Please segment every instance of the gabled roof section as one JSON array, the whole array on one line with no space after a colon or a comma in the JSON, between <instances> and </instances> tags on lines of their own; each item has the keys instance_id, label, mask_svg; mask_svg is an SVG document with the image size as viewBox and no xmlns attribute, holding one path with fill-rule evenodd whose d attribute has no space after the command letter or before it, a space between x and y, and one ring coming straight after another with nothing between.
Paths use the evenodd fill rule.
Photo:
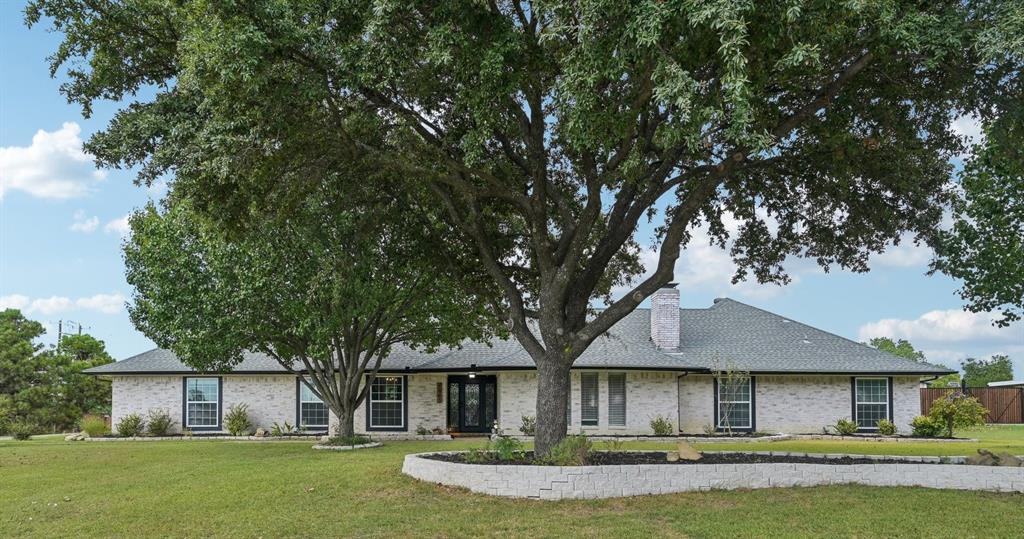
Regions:
<instances>
[{"instance_id":1,"label":"gabled roof section","mask_svg":"<svg viewBox=\"0 0 1024 539\"><path fill-rule=\"evenodd\" d=\"M737 301L720 297L711 307L703 309L680 309L680 344L677 349L659 350L650 340L650 310L637 308L592 344L575 363L576 368L663 370L683 372L710 372L718 370L737 370L755 373L810 373L939 375L953 372L946 368L910 361ZM534 362L515 339L496 339L488 343L465 342L459 347L445 347L430 353L397 346L382 364L382 370L389 372L437 372L478 370L533 369ZM194 372L168 350L155 349L121 361L87 370L91 374L178 374ZM232 373L287 373L273 358L261 353L247 353Z\"/></svg>"}]
</instances>

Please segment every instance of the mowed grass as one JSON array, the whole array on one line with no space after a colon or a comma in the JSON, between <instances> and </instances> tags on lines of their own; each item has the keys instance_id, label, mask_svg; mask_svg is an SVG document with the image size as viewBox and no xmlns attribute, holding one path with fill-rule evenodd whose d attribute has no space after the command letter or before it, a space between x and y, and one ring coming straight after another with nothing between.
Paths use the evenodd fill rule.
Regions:
<instances>
[{"instance_id":1,"label":"mowed grass","mask_svg":"<svg viewBox=\"0 0 1024 539\"><path fill-rule=\"evenodd\" d=\"M308 442L176 442L68 443L51 438L26 442L0 441L0 537L519 537L920 537L1020 537L1024 526L1024 495L850 486L695 493L594 501L544 502L495 498L419 482L399 473L406 453L480 446L481 441L429 442L392 442L381 448L351 452L316 452ZM740 448L801 451L924 454L967 454L975 444L846 443L812 442L736 444ZM1024 428L995 428L970 433L985 436L985 447L1012 447L1024 455ZM722 449L730 446L715 444L704 449ZM667 445L646 443L647 448Z\"/></svg>"}]
</instances>

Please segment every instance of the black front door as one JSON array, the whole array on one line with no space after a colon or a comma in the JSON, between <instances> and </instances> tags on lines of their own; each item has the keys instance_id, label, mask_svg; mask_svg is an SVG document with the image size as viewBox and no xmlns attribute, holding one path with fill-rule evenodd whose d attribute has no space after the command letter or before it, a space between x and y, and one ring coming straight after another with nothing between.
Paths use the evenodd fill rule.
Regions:
<instances>
[{"instance_id":1,"label":"black front door","mask_svg":"<svg viewBox=\"0 0 1024 539\"><path fill-rule=\"evenodd\" d=\"M489 433L496 418L496 376L448 376L448 429L452 432L470 432Z\"/></svg>"}]
</instances>

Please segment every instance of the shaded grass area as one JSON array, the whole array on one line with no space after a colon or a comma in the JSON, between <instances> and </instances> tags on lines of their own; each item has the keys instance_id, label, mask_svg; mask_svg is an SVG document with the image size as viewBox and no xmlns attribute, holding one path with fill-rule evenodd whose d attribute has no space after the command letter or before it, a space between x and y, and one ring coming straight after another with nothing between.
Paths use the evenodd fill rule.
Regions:
<instances>
[{"instance_id":1,"label":"shaded grass area","mask_svg":"<svg viewBox=\"0 0 1024 539\"><path fill-rule=\"evenodd\" d=\"M594 501L543 502L494 498L418 482L399 473L405 453L478 447L482 441L426 442L391 442L380 448L338 453L312 451L309 442L258 443L219 441L189 442L66 443L53 438L27 442L0 441L0 537L107 536L172 537L398 537L529 536L534 537L775 537L847 536L868 537L917 536L1017 537L1024 526L1024 495L847 486L681 494ZM929 451L906 444L856 443L860 452L892 452L898 448L932 454L948 445L963 449L965 444L933 444ZM986 434L986 448L997 442L1014 447L1024 446L1024 432L999 430ZM762 445L775 449L830 452L819 441L799 443L807 449L783 449L783 444L735 444L749 450ZM725 449L720 443L706 449Z\"/></svg>"}]
</instances>

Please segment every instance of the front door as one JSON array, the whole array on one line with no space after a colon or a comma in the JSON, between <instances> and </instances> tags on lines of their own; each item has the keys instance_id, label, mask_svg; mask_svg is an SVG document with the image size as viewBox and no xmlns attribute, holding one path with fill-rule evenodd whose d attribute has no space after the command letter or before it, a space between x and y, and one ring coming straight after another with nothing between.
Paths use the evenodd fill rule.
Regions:
<instances>
[{"instance_id":1,"label":"front door","mask_svg":"<svg viewBox=\"0 0 1024 539\"><path fill-rule=\"evenodd\" d=\"M490 433L496 416L496 376L448 376L448 428L450 432L473 433Z\"/></svg>"}]
</instances>

